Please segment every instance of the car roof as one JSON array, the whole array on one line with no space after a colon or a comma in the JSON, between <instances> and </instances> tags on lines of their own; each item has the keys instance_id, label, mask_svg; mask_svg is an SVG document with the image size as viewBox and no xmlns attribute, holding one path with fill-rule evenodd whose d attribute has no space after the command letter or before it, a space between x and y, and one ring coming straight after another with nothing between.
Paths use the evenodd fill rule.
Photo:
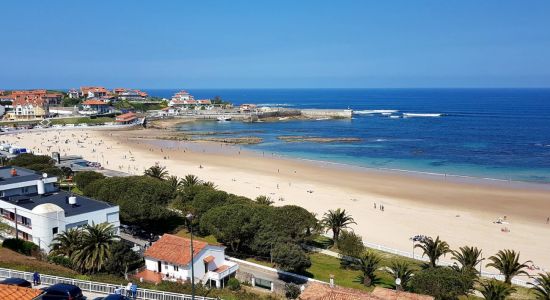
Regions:
<instances>
[{"instance_id":1,"label":"car roof","mask_svg":"<svg viewBox=\"0 0 550 300\"><path fill-rule=\"evenodd\" d=\"M1 283L19 283L30 282L26 280L21 278L11 277L12 278L7 278L1 281L0 282Z\"/></svg>"},{"instance_id":2,"label":"car roof","mask_svg":"<svg viewBox=\"0 0 550 300\"><path fill-rule=\"evenodd\" d=\"M58 284L55 284L46 288L46 290L59 290L76 289L80 289L78 286L70 284L60 283L56 283Z\"/></svg>"}]
</instances>

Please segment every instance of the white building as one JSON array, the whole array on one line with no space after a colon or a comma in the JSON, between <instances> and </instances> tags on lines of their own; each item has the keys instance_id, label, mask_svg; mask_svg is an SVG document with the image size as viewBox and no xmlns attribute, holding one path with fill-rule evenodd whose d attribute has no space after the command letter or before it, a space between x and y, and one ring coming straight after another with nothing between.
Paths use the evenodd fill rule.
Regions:
<instances>
[{"instance_id":1,"label":"white building","mask_svg":"<svg viewBox=\"0 0 550 300\"><path fill-rule=\"evenodd\" d=\"M191 280L191 254L190 247L191 243L190 239L185 238L169 234L164 234L161 238L145 251L145 269L137 274L136 277L142 279L150 281L159 282L162 280L181 281ZM193 243L193 261L195 281L222 287L227 281L238 269L238 264L225 260L225 247L221 246L211 245L205 242L195 240Z\"/></svg>"},{"instance_id":2,"label":"white building","mask_svg":"<svg viewBox=\"0 0 550 300\"><path fill-rule=\"evenodd\" d=\"M17 236L22 239L34 242L44 251L49 252L51 243L55 236L66 229L107 222L114 226L116 235L118 234L120 225L119 218L119 207L108 203L81 196L74 196L65 191L61 191L56 187L57 177L44 174L40 175L31 170L17 167L0 167L0 221L9 225L11 229L2 235L9 237L15 237L17 227Z\"/></svg>"}]
</instances>

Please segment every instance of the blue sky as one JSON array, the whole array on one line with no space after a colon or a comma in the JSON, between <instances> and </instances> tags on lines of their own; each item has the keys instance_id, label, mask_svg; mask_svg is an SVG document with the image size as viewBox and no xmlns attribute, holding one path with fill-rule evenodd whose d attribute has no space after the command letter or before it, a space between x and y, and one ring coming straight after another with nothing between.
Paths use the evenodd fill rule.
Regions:
<instances>
[{"instance_id":1,"label":"blue sky","mask_svg":"<svg viewBox=\"0 0 550 300\"><path fill-rule=\"evenodd\" d=\"M138 1L91 1L37 0L33 1L4 1L0 6L0 88L64 88L98 84L109 87L122 86L145 88L213 88L344 87L370 88L377 87L550 87L550 0L511 1L501 0L422 1L251 1Z\"/></svg>"}]
</instances>

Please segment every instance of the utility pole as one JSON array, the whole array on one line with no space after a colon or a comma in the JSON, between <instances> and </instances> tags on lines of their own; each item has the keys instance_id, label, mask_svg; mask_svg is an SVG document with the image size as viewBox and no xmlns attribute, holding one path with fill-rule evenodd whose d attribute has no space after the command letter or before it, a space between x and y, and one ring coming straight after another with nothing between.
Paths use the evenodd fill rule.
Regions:
<instances>
[{"instance_id":1,"label":"utility pole","mask_svg":"<svg viewBox=\"0 0 550 300\"><path fill-rule=\"evenodd\" d=\"M18 238L18 230L17 215L17 208L14 208L14 214L15 230L15 236L17 240Z\"/></svg>"}]
</instances>

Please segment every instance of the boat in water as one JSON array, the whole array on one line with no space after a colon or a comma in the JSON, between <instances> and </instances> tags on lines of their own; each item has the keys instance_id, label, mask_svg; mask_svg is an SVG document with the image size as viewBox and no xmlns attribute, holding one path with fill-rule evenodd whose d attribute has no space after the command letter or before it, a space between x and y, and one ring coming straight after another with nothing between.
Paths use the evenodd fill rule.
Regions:
<instances>
[{"instance_id":1,"label":"boat in water","mask_svg":"<svg viewBox=\"0 0 550 300\"><path fill-rule=\"evenodd\" d=\"M218 118L217 116L217 120L221 122L231 121L231 117L229 116L219 116Z\"/></svg>"}]
</instances>

